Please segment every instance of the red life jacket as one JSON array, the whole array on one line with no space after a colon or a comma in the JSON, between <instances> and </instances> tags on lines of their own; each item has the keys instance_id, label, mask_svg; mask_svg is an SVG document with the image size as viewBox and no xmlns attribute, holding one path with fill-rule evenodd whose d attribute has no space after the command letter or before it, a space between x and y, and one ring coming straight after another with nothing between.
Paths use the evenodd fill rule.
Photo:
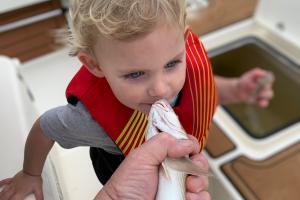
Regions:
<instances>
[{"instance_id":1,"label":"red life jacket","mask_svg":"<svg viewBox=\"0 0 300 200\"><path fill-rule=\"evenodd\" d=\"M127 107L120 103L114 96L105 78L98 78L88 71L86 67L82 66L81 68L73 78L69 84L66 91L66 95L69 102L74 98L80 100L85 106L93 117L111 138L125 155L138 146L143 143L147 125L147 115L141 112ZM201 148L204 147L207 136L208 130L210 126L216 105L216 93L214 80L210 62L205 51L203 46L199 41L197 36L193 33L189 31L186 43L186 56L187 68L186 79L182 90L174 109L187 133L194 135L199 141Z\"/></svg>"}]
</instances>

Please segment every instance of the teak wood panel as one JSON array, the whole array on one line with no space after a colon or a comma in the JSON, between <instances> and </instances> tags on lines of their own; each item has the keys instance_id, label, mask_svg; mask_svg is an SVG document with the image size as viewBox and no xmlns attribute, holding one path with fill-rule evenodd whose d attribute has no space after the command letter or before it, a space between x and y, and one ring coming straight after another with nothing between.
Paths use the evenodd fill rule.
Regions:
<instances>
[{"instance_id":1,"label":"teak wood panel","mask_svg":"<svg viewBox=\"0 0 300 200\"><path fill-rule=\"evenodd\" d=\"M4 32L0 33L0 54L5 55L11 57L15 57L22 61L26 61L34 58L51 52L56 50L57 46L51 33L55 29L57 29L66 26L66 20L63 13L59 15L54 17L53 17L14 29ZM61 7L59 1L53 0L30 6L1 14L0 17L0 25L17 21L21 19L31 17L35 15L50 11Z\"/></svg>"},{"instance_id":2,"label":"teak wood panel","mask_svg":"<svg viewBox=\"0 0 300 200\"><path fill-rule=\"evenodd\" d=\"M253 15L258 2L258 0L209 0L209 4L207 8L203 9L197 10L187 13L187 24L191 25L194 32L199 36L218 29L225 26L239 21L250 17Z\"/></svg>"},{"instance_id":3,"label":"teak wood panel","mask_svg":"<svg viewBox=\"0 0 300 200\"><path fill-rule=\"evenodd\" d=\"M2 25L13 22L18 21L18 20L30 17L50 11L61 7L60 1L58 0L50 0L44 2L28 6L14 10L10 11L0 14L0 25Z\"/></svg>"}]
</instances>

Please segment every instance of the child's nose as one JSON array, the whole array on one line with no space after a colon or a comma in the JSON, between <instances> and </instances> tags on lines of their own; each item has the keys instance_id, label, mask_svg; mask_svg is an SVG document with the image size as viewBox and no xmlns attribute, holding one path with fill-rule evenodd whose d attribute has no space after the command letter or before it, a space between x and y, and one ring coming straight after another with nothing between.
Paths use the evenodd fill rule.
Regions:
<instances>
[{"instance_id":1,"label":"child's nose","mask_svg":"<svg viewBox=\"0 0 300 200\"><path fill-rule=\"evenodd\" d=\"M152 84L152 85L149 90L149 95L152 97L154 97L158 99L167 98L168 88L168 87L164 80L159 80Z\"/></svg>"}]
</instances>

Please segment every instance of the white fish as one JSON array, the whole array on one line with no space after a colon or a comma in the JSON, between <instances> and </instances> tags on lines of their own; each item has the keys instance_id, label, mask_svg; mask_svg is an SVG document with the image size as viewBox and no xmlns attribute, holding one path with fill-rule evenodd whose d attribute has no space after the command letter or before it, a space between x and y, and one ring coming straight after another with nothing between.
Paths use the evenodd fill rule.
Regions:
<instances>
[{"instance_id":1,"label":"white fish","mask_svg":"<svg viewBox=\"0 0 300 200\"><path fill-rule=\"evenodd\" d=\"M186 156L178 159L166 158L160 167L159 172L159 181L158 190L156 196L156 200L164 200L168 199L177 200L185 200L185 180L187 174L200 175L208 175L207 171L200 168L196 165ZM148 128L146 136L146 140L157 134L162 131L170 134L178 139L188 139L187 135L185 131L181 125L179 120L172 108L166 100L159 100L152 105L149 115L148 120Z\"/></svg>"}]
</instances>

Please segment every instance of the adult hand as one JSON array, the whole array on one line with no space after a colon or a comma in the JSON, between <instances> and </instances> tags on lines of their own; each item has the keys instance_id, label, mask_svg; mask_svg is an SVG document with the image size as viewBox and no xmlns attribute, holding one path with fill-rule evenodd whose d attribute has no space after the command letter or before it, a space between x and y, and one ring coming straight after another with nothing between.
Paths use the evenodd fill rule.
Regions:
<instances>
[{"instance_id":1,"label":"adult hand","mask_svg":"<svg viewBox=\"0 0 300 200\"><path fill-rule=\"evenodd\" d=\"M273 74L267 71L263 70L259 68L255 68L243 74L237 81L237 88L236 93L241 102L243 102L251 104L256 104L260 106L261 107L266 107L269 105L269 101L273 98L273 90L272 88L274 80ZM264 80L265 78L265 81L261 81Z\"/></svg>"},{"instance_id":2,"label":"adult hand","mask_svg":"<svg viewBox=\"0 0 300 200\"><path fill-rule=\"evenodd\" d=\"M130 152L130 153L115 172L107 183L103 187L96 197L96 199L104 199L108 200L115 199L138 199L153 200L156 194L158 182L158 170L161 163L167 156L175 158L181 157L185 155L192 155L191 157L195 164L205 169L208 169L208 165L207 161L203 155L199 153L200 148L198 142L194 137L190 136L188 140L178 140L166 133L160 133L150 139L138 148ZM186 198L190 200L199 199L206 200L211 199L207 191L208 183L207 177L203 176L188 176L186 180Z\"/></svg>"}]
</instances>

